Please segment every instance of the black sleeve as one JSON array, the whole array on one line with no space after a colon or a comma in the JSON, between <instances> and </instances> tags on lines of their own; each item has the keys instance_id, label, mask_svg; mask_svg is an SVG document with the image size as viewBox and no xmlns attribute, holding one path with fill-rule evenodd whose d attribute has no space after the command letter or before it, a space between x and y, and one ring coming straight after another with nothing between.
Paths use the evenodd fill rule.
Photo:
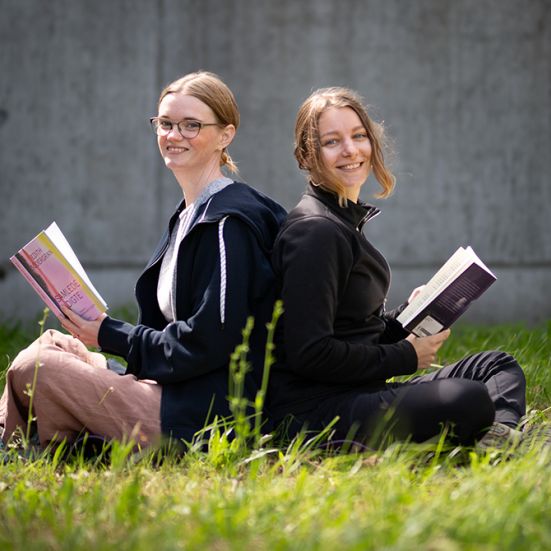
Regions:
<instances>
[{"instance_id":1,"label":"black sleeve","mask_svg":"<svg viewBox=\"0 0 551 551\"><path fill-rule=\"evenodd\" d=\"M397 307L392 309L393 310L385 310L384 315L385 318L391 320L395 320L408 305L407 301Z\"/></svg>"},{"instance_id":2,"label":"black sleeve","mask_svg":"<svg viewBox=\"0 0 551 551\"><path fill-rule=\"evenodd\" d=\"M406 340L391 344L368 344L337 339L334 335L334 323L339 297L346 286L348 277L353 265L353 250L347 238L333 222L322 217L314 217L294 222L279 236L273 261L282 278L282 296L285 310L284 329L285 347L290 368L302 377L321 382L362 384L399 375L413 373L417 367L417 358L413 346Z\"/></svg>"},{"instance_id":3,"label":"black sleeve","mask_svg":"<svg viewBox=\"0 0 551 551\"><path fill-rule=\"evenodd\" d=\"M231 354L242 339L241 332L250 313L250 305L253 286L252 278L261 276L255 273L255 268L262 263L262 252L251 230L245 223L233 218L227 218L223 230L225 249L225 290L221 278L221 262L217 223L205 225L194 259L186 258L194 265L188 269L193 269L192 315L187 319L169 323L162 332L142 325L135 326L107 317L100 327L99 341L101 347L127 358L128 371L141 379L152 379L162 384L185 381L199 375L227 366Z\"/></svg>"},{"instance_id":4,"label":"black sleeve","mask_svg":"<svg viewBox=\"0 0 551 551\"><path fill-rule=\"evenodd\" d=\"M411 333L403 328L402 324L396 319L398 316L409 303L406 302L390 311L385 311L382 317L385 323L385 330L380 339L380 343L395 343L406 338Z\"/></svg>"}]
</instances>

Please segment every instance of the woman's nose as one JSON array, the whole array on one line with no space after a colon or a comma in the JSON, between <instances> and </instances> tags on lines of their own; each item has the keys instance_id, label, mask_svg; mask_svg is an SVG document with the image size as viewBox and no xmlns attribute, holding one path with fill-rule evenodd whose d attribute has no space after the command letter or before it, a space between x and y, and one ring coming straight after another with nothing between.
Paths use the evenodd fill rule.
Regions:
<instances>
[{"instance_id":1,"label":"woman's nose","mask_svg":"<svg viewBox=\"0 0 551 551\"><path fill-rule=\"evenodd\" d=\"M352 156L356 153L357 149L356 146L352 140L345 140L343 143L343 147L342 154L346 156Z\"/></svg>"},{"instance_id":2,"label":"woman's nose","mask_svg":"<svg viewBox=\"0 0 551 551\"><path fill-rule=\"evenodd\" d=\"M180 140L184 139L177 125L173 124L171 129L169 131L166 136L172 140Z\"/></svg>"}]
</instances>

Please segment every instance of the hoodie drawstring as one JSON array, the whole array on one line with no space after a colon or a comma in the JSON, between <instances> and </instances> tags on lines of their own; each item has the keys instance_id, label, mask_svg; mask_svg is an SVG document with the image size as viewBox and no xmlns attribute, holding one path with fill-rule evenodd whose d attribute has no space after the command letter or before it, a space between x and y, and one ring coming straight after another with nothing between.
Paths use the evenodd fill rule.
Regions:
<instances>
[{"instance_id":1,"label":"hoodie drawstring","mask_svg":"<svg viewBox=\"0 0 551 551\"><path fill-rule=\"evenodd\" d=\"M220 320L222 329L224 328L225 320L226 283L227 276L226 253L226 249L223 234L224 225L228 216L226 216L220 220L218 224L219 251L220 257Z\"/></svg>"}]
</instances>

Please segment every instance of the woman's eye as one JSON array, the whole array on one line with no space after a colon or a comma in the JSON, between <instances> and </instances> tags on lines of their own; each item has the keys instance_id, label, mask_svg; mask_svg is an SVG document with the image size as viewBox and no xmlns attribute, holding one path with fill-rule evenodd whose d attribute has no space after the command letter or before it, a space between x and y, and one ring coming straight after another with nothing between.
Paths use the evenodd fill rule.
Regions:
<instances>
[{"instance_id":1,"label":"woman's eye","mask_svg":"<svg viewBox=\"0 0 551 551\"><path fill-rule=\"evenodd\" d=\"M354 139L361 140L367 139L368 137L366 133L365 132L361 132L354 135Z\"/></svg>"},{"instance_id":2,"label":"woman's eye","mask_svg":"<svg viewBox=\"0 0 551 551\"><path fill-rule=\"evenodd\" d=\"M198 121L186 121L185 125L185 129L188 130L196 130L201 128L201 123Z\"/></svg>"},{"instance_id":3,"label":"woman's eye","mask_svg":"<svg viewBox=\"0 0 551 551\"><path fill-rule=\"evenodd\" d=\"M158 123L160 128L163 130L167 130L167 131L171 130L173 125L172 122L164 120L160 120Z\"/></svg>"},{"instance_id":4,"label":"woman's eye","mask_svg":"<svg viewBox=\"0 0 551 551\"><path fill-rule=\"evenodd\" d=\"M322 145L323 146L329 146L336 145L338 142L336 138L331 138L333 139L328 139L323 142Z\"/></svg>"}]
</instances>

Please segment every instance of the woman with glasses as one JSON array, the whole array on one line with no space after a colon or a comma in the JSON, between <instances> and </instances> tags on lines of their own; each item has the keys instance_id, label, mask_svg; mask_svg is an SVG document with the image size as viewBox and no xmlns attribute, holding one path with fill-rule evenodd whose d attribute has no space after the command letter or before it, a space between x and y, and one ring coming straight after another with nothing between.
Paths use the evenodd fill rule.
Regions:
<instances>
[{"instance_id":1,"label":"woman with glasses","mask_svg":"<svg viewBox=\"0 0 551 551\"><path fill-rule=\"evenodd\" d=\"M472 443L491 426L486 443L493 438L513 439L518 435L515 428L525 411L525 382L523 373L515 359L503 352L488 352L472 355L456 363L404 383L387 382L393 377L431 368L439 348L449 334L449 330L424 338L409 335L394 318L401 310L385 311L385 303L390 281L390 271L386 260L365 236L379 210L360 201L360 190L372 173L383 191L378 196L383 198L391 194L395 181L383 157L384 136L382 126L372 120L358 95L345 87L316 90L300 107L295 125L295 155L300 168L306 171L309 185L299 204L291 211L276 240L273 255L273 264L280 284L285 313L283 317L284 353L272 372L270 404L274 422L290 416L289 435L302 428L320 431L337 419L333 428L336 440L349 438L378 445L387 437L423 441L438 434L447 425L458 443Z\"/></svg>"},{"instance_id":2,"label":"woman with glasses","mask_svg":"<svg viewBox=\"0 0 551 551\"><path fill-rule=\"evenodd\" d=\"M135 286L140 318L136 326L103 314L95 321L86 321L65 308L64 326L73 336L50 330L17 356L7 373L5 390L0 405L0 421L4 428L3 440L7 443L14 434L27 432L27 421L33 416L41 447L65 439L71 443L83 431L110 439L132 438L140 447L158 442L162 435L178 441L192 442L194 435L209 422L229 416L228 387L230 353L242 342L242 331L249 316L255 317L248 358L252 366L244 384L245 397L253 398L259 385L264 355L267 323L271 318L274 301L274 278L269 258L274 238L285 215L284 209L264 195L225 176L222 169L237 170L227 151L239 125L239 111L232 92L216 75L206 72L191 73L165 87L160 96L157 115L150 120L164 164L172 171L184 195L156 249ZM99 353L88 351L87 346L100 347L102 351L125 358L127 366L123 376L109 368L116 365ZM36 373L36 386L32 392L32 411L29 416L29 391Z\"/></svg>"}]
</instances>

